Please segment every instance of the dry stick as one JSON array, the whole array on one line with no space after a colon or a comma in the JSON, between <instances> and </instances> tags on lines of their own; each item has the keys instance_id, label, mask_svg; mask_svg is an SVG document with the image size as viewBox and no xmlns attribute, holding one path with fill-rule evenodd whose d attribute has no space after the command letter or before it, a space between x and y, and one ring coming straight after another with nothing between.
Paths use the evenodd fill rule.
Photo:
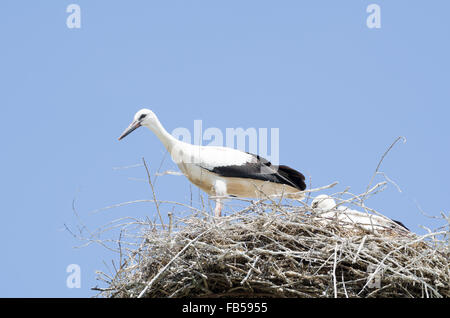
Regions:
<instances>
[{"instance_id":1,"label":"dry stick","mask_svg":"<svg viewBox=\"0 0 450 318\"><path fill-rule=\"evenodd\" d=\"M346 298L349 298L346 288L344 277L344 274L342 270L341 272L342 282L344 291Z\"/></svg>"},{"instance_id":2,"label":"dry stick","mask_svg":"<svg viewBox=\"0 0 450 318\"><path fill-rule=\"evenodd\" d=\"M78 222L81 227L78 227L78 230L81 236L83 234L83 230L86 230L91 236L91 233L85 224L82 222L80 217L75 207L75 205L76 197L74 197L72 201L72 210L75 215ZM65 224L66 229L69 230L70 233L75 236L68 228Z\"/></svg>"},{"instance_id":3,"label":"dry stick","mask_svg":"<svg viewBox=\"0 0 450 318\"><path fill-rule=\"evenodd\" d=\"M355 263L360 253L367 238L367 235L365 235L361 241L361 242L357 251L357 252L354 256L352 263Z\"/></svg>"},{"instance_id":4,"label":"dry stick","mask_svg":"<svg viewBox=\"0 0 450 318\"><path fill-rule=\"evenodd\" d=\"M158 177L163 164L166 158L168 151L166 151L160 163L160 165L156 173L155 174L154 181L153 179L153 184L156 185L156 183L157 177Z\"/></svg>"},{"instance_id":5,"label":"dry stick","mask_svg":"<svg viewBox=\"0 0 450 318\"><path fill-rule=\"evenodd\" d=\"M305 190L293 193L290 193L293 195L303 193L309 193L316 192L327 189L331 188L337 185L339 182L336 181L328 185L312 189L305 189ZM275 197L277 196L273 196L271 197Z\"/></svg>"},{"instance_id":6,"label":"dry stick","mask_svg":"<svg viewBox=\"0 0 450 318\"><path fill-rule=\"evenodd\" d=\"M382 175L385 179L396 187L400 194L401 192L402 194L402 190L401 189L396 182L395 182L391 179L383 172L380 172L376 173Z\"/></svg>"},{"instance_id":7,"label":"dry stick","mask_svg":"<svg viewBox=\"0 0 450 318\"><path fill-rule=\"evenodd\" d=\"M406 138L403 136L399 136L390 146L385 152L382 156L371 179L367 187L366 193L368 191L375 177L376 176L383 161L386 156L398 141L402 139L405 143L406 142ZM364 200L365 196L362 198L362 202Z\"/></svg>"},{"instance_id":8,"label":"dry stick","mask_svg":"<svg viewBox=\"0 0 450 318\"><path fill-rule=\"evenodd\" d=\"M140 167L143 165L141 164L135 164L133 165L124 166L118 167L112 167L113 170L121 170Z\"/></svg>"},{"instance_id":9,"label":"dry stick","mask_svg":"<svg viewBox=\"0 0 450 318\"><path fill-rule=\"evenodd\" d=\"M122 242L123 227L120 232L118 243L119 251L119 270L122 269L123 261L122 263L123 257L121 242ZM117 272L116 273L117 275Z\"/></svg>"},{"instance_id":10,"label":"dry stick","mask_svg":"<svg viewBox=\"0 0 450 318\"><path fill-rule=\"evenodd\" d=\"M332 276L333 276L334 295L335 298L337 298L337 289L336 274L337 252L337 248L338 246L336 242L334 252L334 260Z\"/></svg>"},{"instance_id":11,"label":"dry stick","mask_svg":"<svg viewBox=\"0 0 450 318\"><path fill-rule=\"evenodd\" d=\"M147 199L140 199L142 200L138 200L128 201L108 206L92 211L91 214L94 214L99 212L102 211L114 208L116 208L128 205L137 203L152 202L160 204L164 203L165 204L171 204L180 206L188 208L196 212L202 212L203 210L198 209L188 205L174 201L157 200Z\"/></svg>"},{"instance_id":12,"label":"dry stick","mask_svg":"<svg viewBox=\"0 0 450 318\"><path fill-rule=\"evenodd\" d=\"M171 235L172 227L173 219L172 221L173 213L171 212L168 213L169 221L169 236Z\"/></svg>"},{"instance_id":13,"label":"dry stick","mask_svg":"<svg viewBox=\"0 0 450 318\"><path fill-rule=\"evenodd\" d=\"M151 176L145 160L146 159L142 158L143 163L147 173L149 185L150 185L152 191L153 197L158 214L160 219L163 230L165 230L164 222L163 221L159 208L159 204L157 200L156 201L156 197L153 184L151 180Z\"/></svg>"},{"instance_id":14,"label":"dry stick","mask_svg":"<svg viewBox=\"0 0 450 318\"><path fill-rule=\"evenodd\" d=\"M182 176L183 174L181 172L172 170L166 170L162 172L157 172L156 171L155 176L162 176L169 175L178 176Z\"/></svg>"}]
</instances>

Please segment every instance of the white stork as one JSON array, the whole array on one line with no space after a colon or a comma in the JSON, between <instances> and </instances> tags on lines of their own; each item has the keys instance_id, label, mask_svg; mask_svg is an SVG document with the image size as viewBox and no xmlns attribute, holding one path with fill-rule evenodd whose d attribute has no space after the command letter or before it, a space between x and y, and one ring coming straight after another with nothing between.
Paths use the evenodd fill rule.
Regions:
<instances>
[{"instance_id":1,"label":"white stork","mask_svg":"<svg viewBox=\"0 0 450 318\"><path fill-rule=\"evenodd\" d=\"M356 225L366 230L373 231L376 233L381 230L395 229L409 232L409 229L400 222L384 217L378 215L370 214L351 209L347 207L341 206L336 207L335 200L327 195L318 195L311 203L312 208L318 209L322 212L319 215L323 222L321 223L327 223L336 220L341 224L347 228L352 228Z\"/></svg>"},{"instance_id":2,"label":"white stork","mask_svg":"<svg viewBox=\"0 0 450 318\"><path fill-rule=\"evenodd\" d=\"M171 155L172 159L189 181L203 190L209 195L214 196L216 201L215 216L220 216L223 205L222 200L227 197L263 198L266 196L283 196L288 198L300 200L304 198L302 191L306 188L304 175L288 166L280 165L273 165L265 159L259 156L227 147L205 146L192 145L178 140L165 130L156 116L151 110L141 109L136 113L132 122L119 138L120 140L139 127L144 126L153 131Z\"/></svg>"}]
</instances>

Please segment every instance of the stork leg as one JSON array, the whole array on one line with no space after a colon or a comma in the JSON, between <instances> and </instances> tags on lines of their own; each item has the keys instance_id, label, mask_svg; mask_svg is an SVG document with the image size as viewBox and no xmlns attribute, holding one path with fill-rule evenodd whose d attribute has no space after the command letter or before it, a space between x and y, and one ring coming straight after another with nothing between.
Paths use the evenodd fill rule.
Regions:
<instances>
[{"instance_id":1,"label":"stork leg","mask_svg":"<svg viewBox=\"0 0 450 318\"><path fill-rule=\"evenodd\" d=\"M214 211L214 216L217 217L221 217L221 212L223 205L223 204L221 199L216 199L216 203Z\"/></svg>"},{"instance_id":2,"label":"stork leg","mask_svg":"<svg viewBox=\"0 0 450 318\"><path fill-rule=\"evenodd\" d=\"M216 180L214 184L214 190L215 194L218 198L216 198L216 205L214 211L215 218L216 217L220 217L223 206L222 198L219 198L228 195L227 194L227 187L225 182L221 180Z\"/></svg>"}]
</instances>

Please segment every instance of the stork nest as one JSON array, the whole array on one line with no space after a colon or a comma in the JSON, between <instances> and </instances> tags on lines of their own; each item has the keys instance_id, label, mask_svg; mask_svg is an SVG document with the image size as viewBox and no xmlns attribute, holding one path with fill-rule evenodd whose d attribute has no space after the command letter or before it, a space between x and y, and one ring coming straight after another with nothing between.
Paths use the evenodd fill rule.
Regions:
<instances>
[{"instance_id":1,"label":"stork nest","mask_svg":"<svg viewBox=\"0 0 450 318\"><path fill-rule=\"evenodd\" d=\"M119 240L121 264L113 276L100 273L99 278L106 282L107 288L96 288L103 297L337 297L450 297L449 238L449 229L420 236L410 232L405 232L399 228L375 232L362 229L356 225L352 228L344 227L336 222L322 223L315 217L315 211L309 206L282 205L272 202L266 203L259 201L232 215L214 218L199 210L192 214L176 220L172 225L162 228L149 221L138 222L139 232L138 240L127 248L123 234Z\"/></svg>"}]
</instances>

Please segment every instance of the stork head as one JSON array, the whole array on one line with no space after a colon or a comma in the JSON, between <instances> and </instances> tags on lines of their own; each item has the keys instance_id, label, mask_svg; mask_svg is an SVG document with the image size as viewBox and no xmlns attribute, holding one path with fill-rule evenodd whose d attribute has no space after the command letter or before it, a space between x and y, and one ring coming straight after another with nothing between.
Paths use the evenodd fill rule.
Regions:
<instances>
[{"instance_id":1,"label":"stork head","mask_svg":"<svg viewBox=\"0 0 450 318\"><path fill-rule=\"evenodd\" d=\"M136 113L132 122L124 131L118 139L119 140L123 139L125 137L136 129L142 126L146 126L146 127L150 128L157 122L157 118L156 116L151 110L147 109L141 109Z\"/></svg>"},{"instance_id":2,"label":"stork head","mask_svg":"<svg viewBox=\"0 0 450 318\"><path fill-rule=\"evenodd\" d=\"M318 195L312 202L311 206L314 208L319 208L324 210L328 210L332 209L336 207L336 203L335 203L334 199L327 195L325 195L321 194L323 195Z\"/></svg>"}]
</instances>

